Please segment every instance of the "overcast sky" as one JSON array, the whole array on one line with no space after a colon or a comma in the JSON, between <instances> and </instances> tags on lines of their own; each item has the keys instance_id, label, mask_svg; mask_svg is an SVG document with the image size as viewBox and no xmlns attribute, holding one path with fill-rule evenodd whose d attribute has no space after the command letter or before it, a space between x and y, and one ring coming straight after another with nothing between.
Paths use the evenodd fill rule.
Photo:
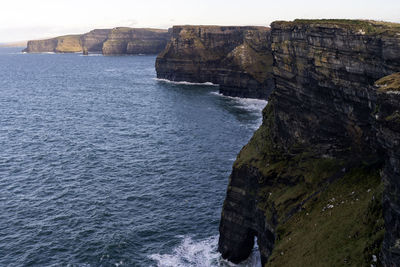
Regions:
<instances>
[{"instance_id":1,"label":"overcast sky","mask_svg":"<svg viewBox=\"0 0 400 267\"><path fill-rule=\"evenodd\" d=\"M296 18L337 18L370 19L400 22L400 0L337 0L333 1L313 0L198 0L106 0L2 0L0 7L0 42L17 41L54 36L72 33L82 33L95 28L111 28L119 26L167 28L177 24L256 25L263 25L268 26L273 20L292 20Z\"/></svg>"}]
</instances>

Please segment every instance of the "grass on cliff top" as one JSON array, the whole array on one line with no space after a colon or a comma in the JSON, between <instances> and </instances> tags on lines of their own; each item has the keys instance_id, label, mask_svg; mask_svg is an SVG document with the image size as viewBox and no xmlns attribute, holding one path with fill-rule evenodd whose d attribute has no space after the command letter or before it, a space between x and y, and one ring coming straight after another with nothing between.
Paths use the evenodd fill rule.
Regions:
<instances>
[{"instance_id":1,"label":"grass on cliff top","mask_svg":"<svg viewBox=\"0 0 400 267\"><path fill-rule=\"evenodd\" d=\"M293 21L277 21L276 23L288 25L308 24L313 25L311 24L328 25L336 25L339 27L343 27L348 29L357 30L355 31L362 30L367 34L377 34L390 31L393 32L400 33L400 23L387 22L383 21L363 20L338 19L337 19L297 19Z\"/></svg>"},{"instance_id":2,"label":"grass on cliff top","mask_svg":"<svg viewBox=\"0 0 400 267\"><path fill-rule=\"evenodd\" d=\"M297 213L285 223L278 226L275 247L266 266L372 266L381 266L379 260L375 261L379 256L384 234L384 223L382 215L382 205L381 201L383 188L378 170L367 167L352 170L339 180L335 182L325 191L319 194L304 205L303 210Z\"/></svg>"},{"instance_id":3,"label":"grass on cliff top","mask_svg":"<svg viewBox=\"0 0 400 267\"><path fill-rule=\"evenodd\" d=\"M116 33L121 32L121 33L135 31L145 31L159 33L165 33L169 31L165 29L146 28L138 28L122 27L112 28L112 33Z\"/></svg>"},{"instance_id":4,"label":"grass on cliff top","mask_svg":"<svg viewBox=\"0 0 400 267\"><path fill-rule=\"evenodd\" d=\"M81 35L67 35L65 36L61 36L56 38L57 40L57 44L56 51L65 53L82 52Z\"/></svg>"},{"instance_id":5,"label":"grass on cliff top","mask_svg":"<svg viewBox=\"0 0 400 267\"><path fill-rule=\"evenodd\" d=\"M375 82L375 86L377 86L379 92L400 91L400 73L397 73L387 76L384 77Z\"/></svg>"}]
</instances>

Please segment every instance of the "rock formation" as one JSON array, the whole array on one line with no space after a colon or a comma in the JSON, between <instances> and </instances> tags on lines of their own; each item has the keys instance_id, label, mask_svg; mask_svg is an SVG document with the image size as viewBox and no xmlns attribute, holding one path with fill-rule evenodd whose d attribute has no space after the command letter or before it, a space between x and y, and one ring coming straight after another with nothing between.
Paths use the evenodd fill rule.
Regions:
<instances>
[{"instance_id":1,"label":"rock formation","mask_svg":"<svg viewBox=\"0 0 400 267\"><path fill-rule=\"evenodd\" d=\"M95 29L81 36L81 42L83 49L84 52L91 53L100 53L102 52L103 44L107 39L111 31L110 29Z\"/></svg>"},{"instance_id":2,"label":"rock formation","mask_svg":"<svg viewBox=\"0 0 400 267\"><path fill-rule=\"evenodd\" d=\"M265 266L376 266L381 262L386 266L400 266L400 202L399 198L400 122L399 74L386 77L374 84L380 78L400 71L400 25L367 21L345 20L297 20L293 22L275 22L271 25L272 51L274 58L273 70L276 86L263 113L263 123L246 146L241 151L234 164L221 217L219 249L223 257L237 263L247 258L251 252L256 237L260 249L262 261Z\"/></svg>"},{"instance_id":3,"label":"rock formation","mask_svg":"<svg viewBox=\"0 0 400 267\"><path fill-rule=\"evenodd\" d=\"M81 35L65 35L67 36L62 36L54 38L42 40L38 40L28 41L27 48L23 50L23 52L32 53L54 52L55 53L67 53L82 52Z\"/></svg>"},{"instance_id":4,"label":"rock formation","mask_svg":"<svg viewBox=\"0 0 400 267\"><path fill-rule=\"evenodd\" d=\"M150 29L128 28L121 27L112 29L109 35L107 40L104 44L102 50L104 55L132 54L157 54L161 52L165 47L170 37L170 36L167 30L154 29Z\"/></svg>"},{"instance_id":5,"label":"rock formation","mask_svg":"<svg viewBox=\"0 0 400 267\"><path fill-rule=\"evenodd\" d=\"M136 54L157 54L164 49L170 37L170 35L167 30L151 29L119 28L115 28L113 29L96 29L82 35L71 35L58 37L50 39L29 41L27 47L23 52L33 53L52 52L58 53L83 52L83 54L94 53L102 53L107 55Z\"/></svg>"},{"instance_id":6,"label":"rock formation","mask_svg":"<svg viewBox=\"0 0 400 267\"><path fill-rule=\"evenodd\" d=\"M173 26L171 40L164 51L157 56L156 65L157 77L174 81L184 81L200 83L211 82L220 85L220 92L226 95L266 99L268 95L274 87L272 76L272 57L270 47L270 32L268 27L231 27L209 26Z\"/></svg>"}]
</instances>

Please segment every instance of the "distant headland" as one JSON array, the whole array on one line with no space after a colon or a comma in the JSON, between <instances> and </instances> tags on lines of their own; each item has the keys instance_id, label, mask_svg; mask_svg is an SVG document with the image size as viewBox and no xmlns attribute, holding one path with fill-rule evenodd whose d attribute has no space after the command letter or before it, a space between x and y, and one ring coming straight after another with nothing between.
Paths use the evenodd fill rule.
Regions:
<instances>
[{"instance_id":1,"label":"distant headland","mask_svg":"<svg viewBox=\"0 0 400 267\"><path fill-rule=\"evenodd\" d=\"M144 28L138 28L119 27L111 29L96 29L84 34L70 35L66 35L48 39L40 40L32 40L27 42L27 47L22 51L28 53L42 53L46 52L63 53L77 53L81 52L85 54L92 53L102 53L106 55L137 54L158 54L164 49L170 37L169 30Z\"/></svg>"}]
</instances>

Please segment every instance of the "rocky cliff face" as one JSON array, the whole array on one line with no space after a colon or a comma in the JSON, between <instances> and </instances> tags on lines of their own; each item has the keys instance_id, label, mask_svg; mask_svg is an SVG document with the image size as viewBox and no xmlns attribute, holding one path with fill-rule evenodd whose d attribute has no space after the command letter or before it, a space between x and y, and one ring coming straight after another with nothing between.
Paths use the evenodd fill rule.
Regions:
<instances>
[{"instance_id":1,"label":"rocky cliff face","mask_svg":"<svg viewBox=\"0 0 400 267\"><path fill-rule=\"evenodd\" d=\"M293 22L273 22L272 27L272 48L276 86L263 113L263 124L250 141L241 151L233 167L220 224L219 252L225 257L237 263L249 256L256 236L264 265L269 266L368 266L382 263L387 266L400 266L399 251L400 247L399 170L399 128L397 124L400 105L397 90L383 90L374 85L375 81L387 75L400 71L400 25L365 21L332 20L312 21L298 20ZM392 75L377 83L383 88L395 88ZM385 183L381 182L381 173Z\"/></svg>"},{"instance_id":2,"label":"rocky cliff face","mask_svg":"<svg viewBox=\"0 0 400 267\"><path fill-rule=\"evenodd\" d=\"M22 51L25 52L32 53L53 52L58 53L81 52L85 54L92 52L101 52L106 55L133 54L158 54L164 49L170 37L170 35L167 30L149 29L121 28L107 29L97 29L81 35L71 35L58 37L50 39L29 41L27 48Z\"/></svg>"},{"instance_id":3,"label":"rocky cliff face","mask_svg":"<svg viewBox=\"0 0 400 267\"><path fill-rule=\"evenodd\" d=\"M386 233L383 245L383 261L386 266L400 266L400 178L400 138L399 134L400 130L400 73L397 73L383 78L375 84L377 91L377 105L374 113L376 121L374 125L377 133L377 139L378 143L385 152L385 159L386 163L383 169L382 174L383 181L385 185L385 189L383 199L383 203Z\"/></svg>"},{"instance_id":4,"label":"rocky cliff face","mask_svg":"<svg viewBox=\"0 0 400 267\"><path fill-rule=\"evenodd\" d=\"M220 92L225 95L266 99L268 95L274 87L272 76L272 56L270 50L270 33L269 28L261 27L231 27L209 26L174 26L172 30L172 37L166 48L157 58L156 63L157 77L174 81L203 82L211 82L220 85Z\"/></svg>"},{"instance_id":5,"label":"rocky cliff face","mask_svg":"<svg viewBox=\"0 0 400 267\"><path fill-rule=\"evenodd\" d=\"M132 54L157 54L161 52L165 47L170 37L170 36L167 30L151 29L127 28L120 27L112 29L109 35L107 40L104 44L102 50L104 55Z\"/></svg>"},{"instance_id":6,"label":"rocky cliff face","mask_svg":"<svg viewBox=\"0 0 400 267\"><path fill-rule=\"evenodd\" d=\"M98 52L102 52L103 44L107 39L111 31L110 29L95 29L81 36L81 42L83 51L98 53Z\"/></svg>"},{"instance_id":7,"label":"rocky cliff face","mask_svg":"<svg viewBox=\"0 0 400 267\"><path fill-rule=\"evenodd\" d=\"M27 48L23 50L23 52L32 53L54 52L55 53L67 53L82 52L81 35L65 35L67 36L62 36L54 38L43 40L38 40L28 41Z\"/></svg>"}]
</instances>

